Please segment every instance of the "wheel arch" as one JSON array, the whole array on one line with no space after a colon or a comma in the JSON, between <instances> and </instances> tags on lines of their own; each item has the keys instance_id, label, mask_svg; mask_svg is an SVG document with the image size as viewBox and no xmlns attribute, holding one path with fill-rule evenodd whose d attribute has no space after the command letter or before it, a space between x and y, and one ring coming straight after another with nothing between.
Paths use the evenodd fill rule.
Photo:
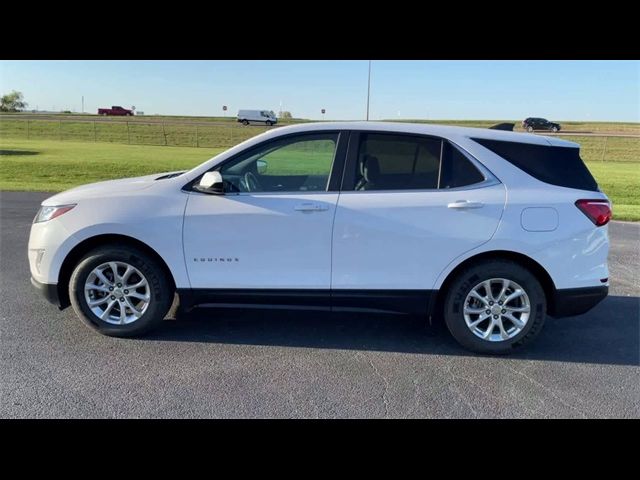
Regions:
<instances>
[{"instance_id":1,"label":"wheel arch","mask_svg":"<svg viewBox=\"0 0 640 480\"><path fill-rule=\"evenodd\" d=\"M88 252L98 247L111 244L126 245L136 248L144 252L158 262L175 290L176 286L175 278L164 259L151 247L145 243L133 237L120 234L100 234L86 239L77 244L67 255L63 261L59 273L57 286L60 308L63 309L70 305L68 286L73 271L79 260Z\"/></svg>"},{"instance_id":2,"label":"wheel arch","mask_svg":"<svg viewBox=\"0 0 640 480\"><path fill-rule=\"evenodd\" d=\"M480 253L465 259L449 272L439 289L436 292L436 298L431 304L429 315L430 321L433 317L442 315L446 293L454 279L465 269L479 262L489 260L505 259L513 261L528 269L539 281L544 291L547 302L547 313L552 314L555 310L555 306L554 301L555 297L556 287L550 275L542 265L527 255L517 252L505 250L494 250Z\"/></svg>"}]
</instances>

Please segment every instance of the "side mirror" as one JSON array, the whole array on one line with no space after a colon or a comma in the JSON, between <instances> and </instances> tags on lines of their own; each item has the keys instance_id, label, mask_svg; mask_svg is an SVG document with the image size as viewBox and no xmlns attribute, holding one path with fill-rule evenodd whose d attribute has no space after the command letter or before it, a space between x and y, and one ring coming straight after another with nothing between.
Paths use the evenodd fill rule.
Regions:
<instances>
[{"instance_id":1,"label":"side mirror","mask_svg":"<svg viewBox=\"0 0 640 480\"><path fill-rule=\"evenodd\" d=\"M205 173L197 184L194 186L197 191L204 193L221 195L224 194L224 185L222 176L219 171L211 171Z\"/></svg>"},{"instance_id":2,"label":"side mirror","mask_svg":"<svg viewBox=\"0 0 640 480\"><path fill-rule=\"evenodd\" d=\"M268 163L266 161L262 160L257 160L256 162L257 172L261 175L267 172Z\"/></svg>"}]
</instances>

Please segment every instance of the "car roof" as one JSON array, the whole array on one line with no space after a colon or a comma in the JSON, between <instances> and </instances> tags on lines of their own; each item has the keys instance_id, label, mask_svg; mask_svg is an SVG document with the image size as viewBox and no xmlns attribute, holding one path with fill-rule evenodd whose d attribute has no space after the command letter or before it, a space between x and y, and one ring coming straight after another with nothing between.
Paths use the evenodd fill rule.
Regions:
<instances>
[{"instance_id":1,"label":"car roof","mask_svg":"<svg viewBox=\"0 0 640 480\"><path fill-rule=\"evenodd\" d=\"M277 132L276 136L292 133L297 133L327 130L348 130L375 131L429 135L441 137L453 140L462 137L515 142L531 144L573 147L580 147L576 143L560 139L556 137L549 137L528 133L523 133L485 128L466 127L432 124L396 122L352 121L343 122L323 122L305 123L275 128L272 132Z\"/></svg>"}]
</instances>

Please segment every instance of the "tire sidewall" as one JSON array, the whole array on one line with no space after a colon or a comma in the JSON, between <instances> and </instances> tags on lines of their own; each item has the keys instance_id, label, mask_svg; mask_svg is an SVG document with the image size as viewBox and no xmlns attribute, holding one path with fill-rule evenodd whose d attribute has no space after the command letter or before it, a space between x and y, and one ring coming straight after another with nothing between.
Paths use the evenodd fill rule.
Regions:
<instances>
[{"instance_id":1,"label":"tire sidewall","mask_svg":"<svg viewBox=\"0 0 640 480\"><path fill-rule=\"evenodd\" d=\"M492 261L476 265L462 272L451 285L445 303L445 321L449 330L456 340L465 347L478 353L495 354L509 353L512 349L530 341L539 333L545 320L546 314L546 300L544 292L539 282L532 273L514 262ZM520 333L511 339L499 342L490 342L477 337L467 326L464 317L463 310L464 302L471 289L483 281L491 278L506 278L519 284L528 295L531 306L531 313L526 325Z\"/></svg>"},{"instance_id":2,"label":"tire sidewall","mask_svg":"<svg viewBox=\"0 0 640 480\"><path fill-rule=\"evenodd\" d=\"M115 336L132 336L139 335L148 331L154 327L163 319L173 300L173 294L170 290L165 274L153 260L143 253L127 247L114 247L110 248L100 248L89 253L78 263L71 277L69 285L69 295L73 308L84 323L90 327L106 335ZM84 290L85 282L92 271L98 266L109 261L120 261L128 263L136 268L145 276L150 288L150 302L145 312L138 320L126 325L116 325L108 323L98 318L91 310L86 302Z\"/></svg>"}]
</instances>

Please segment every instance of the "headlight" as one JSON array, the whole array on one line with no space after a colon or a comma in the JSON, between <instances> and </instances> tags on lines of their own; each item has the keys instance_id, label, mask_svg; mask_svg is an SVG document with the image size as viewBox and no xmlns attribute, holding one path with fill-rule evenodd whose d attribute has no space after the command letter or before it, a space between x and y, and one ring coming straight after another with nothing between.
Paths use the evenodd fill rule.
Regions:
<instances>
[{"instance_id":1,"label":"headlight","mask_svg":"<svg viewBox=\"0 0 640 480\"><path fill-rule=\"evenodd\" d=\"M65 213L74 208L76 204L71 205L51 206L42 206L38 212L34 219L34 223L45 222L53 219Z\"/></svg>"}]
</instances>

